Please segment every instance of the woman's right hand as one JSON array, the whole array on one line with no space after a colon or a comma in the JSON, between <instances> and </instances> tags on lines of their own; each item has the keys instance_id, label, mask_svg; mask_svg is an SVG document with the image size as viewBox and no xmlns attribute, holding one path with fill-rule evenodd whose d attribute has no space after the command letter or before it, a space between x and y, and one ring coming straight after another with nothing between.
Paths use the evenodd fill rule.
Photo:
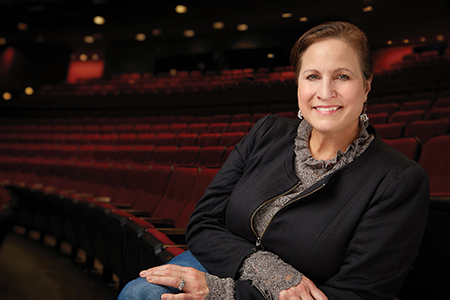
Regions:
<instances>
[{"instance_id":1,"label":"woman's right hand","mask_svg":"<svg viewBox=\"0 0 450 300\"><path fill-rule=\"evenodd\" d=\"M328 300L325 294L319 289L315 285L311 280L304 276L303 276L299 284L286 290L281 291L279 295L279 300L319 300Z\"/></svg>"}]
</instances>

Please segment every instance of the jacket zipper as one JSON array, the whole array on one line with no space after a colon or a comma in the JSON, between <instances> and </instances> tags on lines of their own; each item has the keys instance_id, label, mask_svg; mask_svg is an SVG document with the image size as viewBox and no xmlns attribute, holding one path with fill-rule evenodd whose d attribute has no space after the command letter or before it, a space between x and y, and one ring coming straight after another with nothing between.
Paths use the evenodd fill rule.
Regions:
<instances>
[{"instance_id":1,"label":"jacket zipper","mask_svg":"<svg viewBox=\"0 0 450 300\"><path fill-rule=\"evenodd\" d=\"M325 186L325 183L309 193L297 198L290 201L286 204L272 216L266 227L262 233L260 237L255 230L253 225L253 221L257 211L264 205L281 197L289 193L301 184L300 183L299 181L296 185L287 191L266 201L259 206L253 213L250 222L251 220L251 228L257 239L256 240L256 246L261 248L264 249L262 245L262 239L267 229L277 213L282 209L291 204L312 194L321 189Z\"/></svg>"}]
</instances>

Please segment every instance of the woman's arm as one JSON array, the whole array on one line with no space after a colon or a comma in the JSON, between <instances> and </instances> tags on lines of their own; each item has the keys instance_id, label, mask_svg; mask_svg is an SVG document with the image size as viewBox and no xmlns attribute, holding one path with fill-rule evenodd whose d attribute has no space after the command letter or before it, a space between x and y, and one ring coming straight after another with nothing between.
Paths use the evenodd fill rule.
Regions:
<instances>
[{"instance_id":1,"label":"woman's arm","mask_svg":"<svg viewBox=\"0 0 450 300\"><path fill-rule=\"evenodd\" d=\"M191 216L189 223L186 230L186 239L188 247L197 258L210 272L223 278L228 277L236 279L238 271L244 259L253 253L257 251L255 245L246 240L231 233L227 228L226 219L226 215L229 198L244 173L247 159L251 154L258 139L271 125L276 118L265 117L256 123L249 134L245 136L232 152L213 180ZM240 218L239 214L235 218Z\"/></svg>"}]
</instances>

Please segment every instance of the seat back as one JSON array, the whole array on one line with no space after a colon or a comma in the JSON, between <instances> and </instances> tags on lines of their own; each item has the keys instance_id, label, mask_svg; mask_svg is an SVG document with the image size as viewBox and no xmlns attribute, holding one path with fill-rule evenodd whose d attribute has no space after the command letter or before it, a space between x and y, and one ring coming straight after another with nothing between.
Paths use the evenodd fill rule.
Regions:
<instances>
[{"instance_id":1,"label":"seat back","mask_svg":"<svg viewBox=\"0 0 450 300\"><path fill-rule=\"evenodd\" d=\"M163 197L156 208L152 215L153 217L164 218L170 218L176 223L180 217L190 200L190 197L198 171L197 167L179 167L174 169L170 177L168 185Z\"/></svg>"},{"instance_id":2,"label":"seat back","mask_svg":"<svg viewBox=\"0 0 450 300\"><path fill-rule=\"evenodd\" d=\"M450 135L442 135L431 138L424 146L418 163L424 168L428 175L430 182L430 189L431 195L450 195L450 172L447 170L450 170Z\"/></svg>"}]
</instances>

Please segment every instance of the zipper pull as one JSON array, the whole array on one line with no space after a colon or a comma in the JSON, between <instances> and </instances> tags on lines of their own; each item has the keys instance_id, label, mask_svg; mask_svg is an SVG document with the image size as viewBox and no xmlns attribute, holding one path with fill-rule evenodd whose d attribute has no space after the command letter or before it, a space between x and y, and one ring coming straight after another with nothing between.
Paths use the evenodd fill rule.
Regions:
<instances>
[{"instance_id":1,"label":"zipper pull","mask_svg":"<svg viewBox=\"0 0 450 300\"><path fill-rule=\"evenodd\" d=\"M261 244L261 239L259 236L256 241L256 245L258 248Z\"/></svg>"}]
</instances>

